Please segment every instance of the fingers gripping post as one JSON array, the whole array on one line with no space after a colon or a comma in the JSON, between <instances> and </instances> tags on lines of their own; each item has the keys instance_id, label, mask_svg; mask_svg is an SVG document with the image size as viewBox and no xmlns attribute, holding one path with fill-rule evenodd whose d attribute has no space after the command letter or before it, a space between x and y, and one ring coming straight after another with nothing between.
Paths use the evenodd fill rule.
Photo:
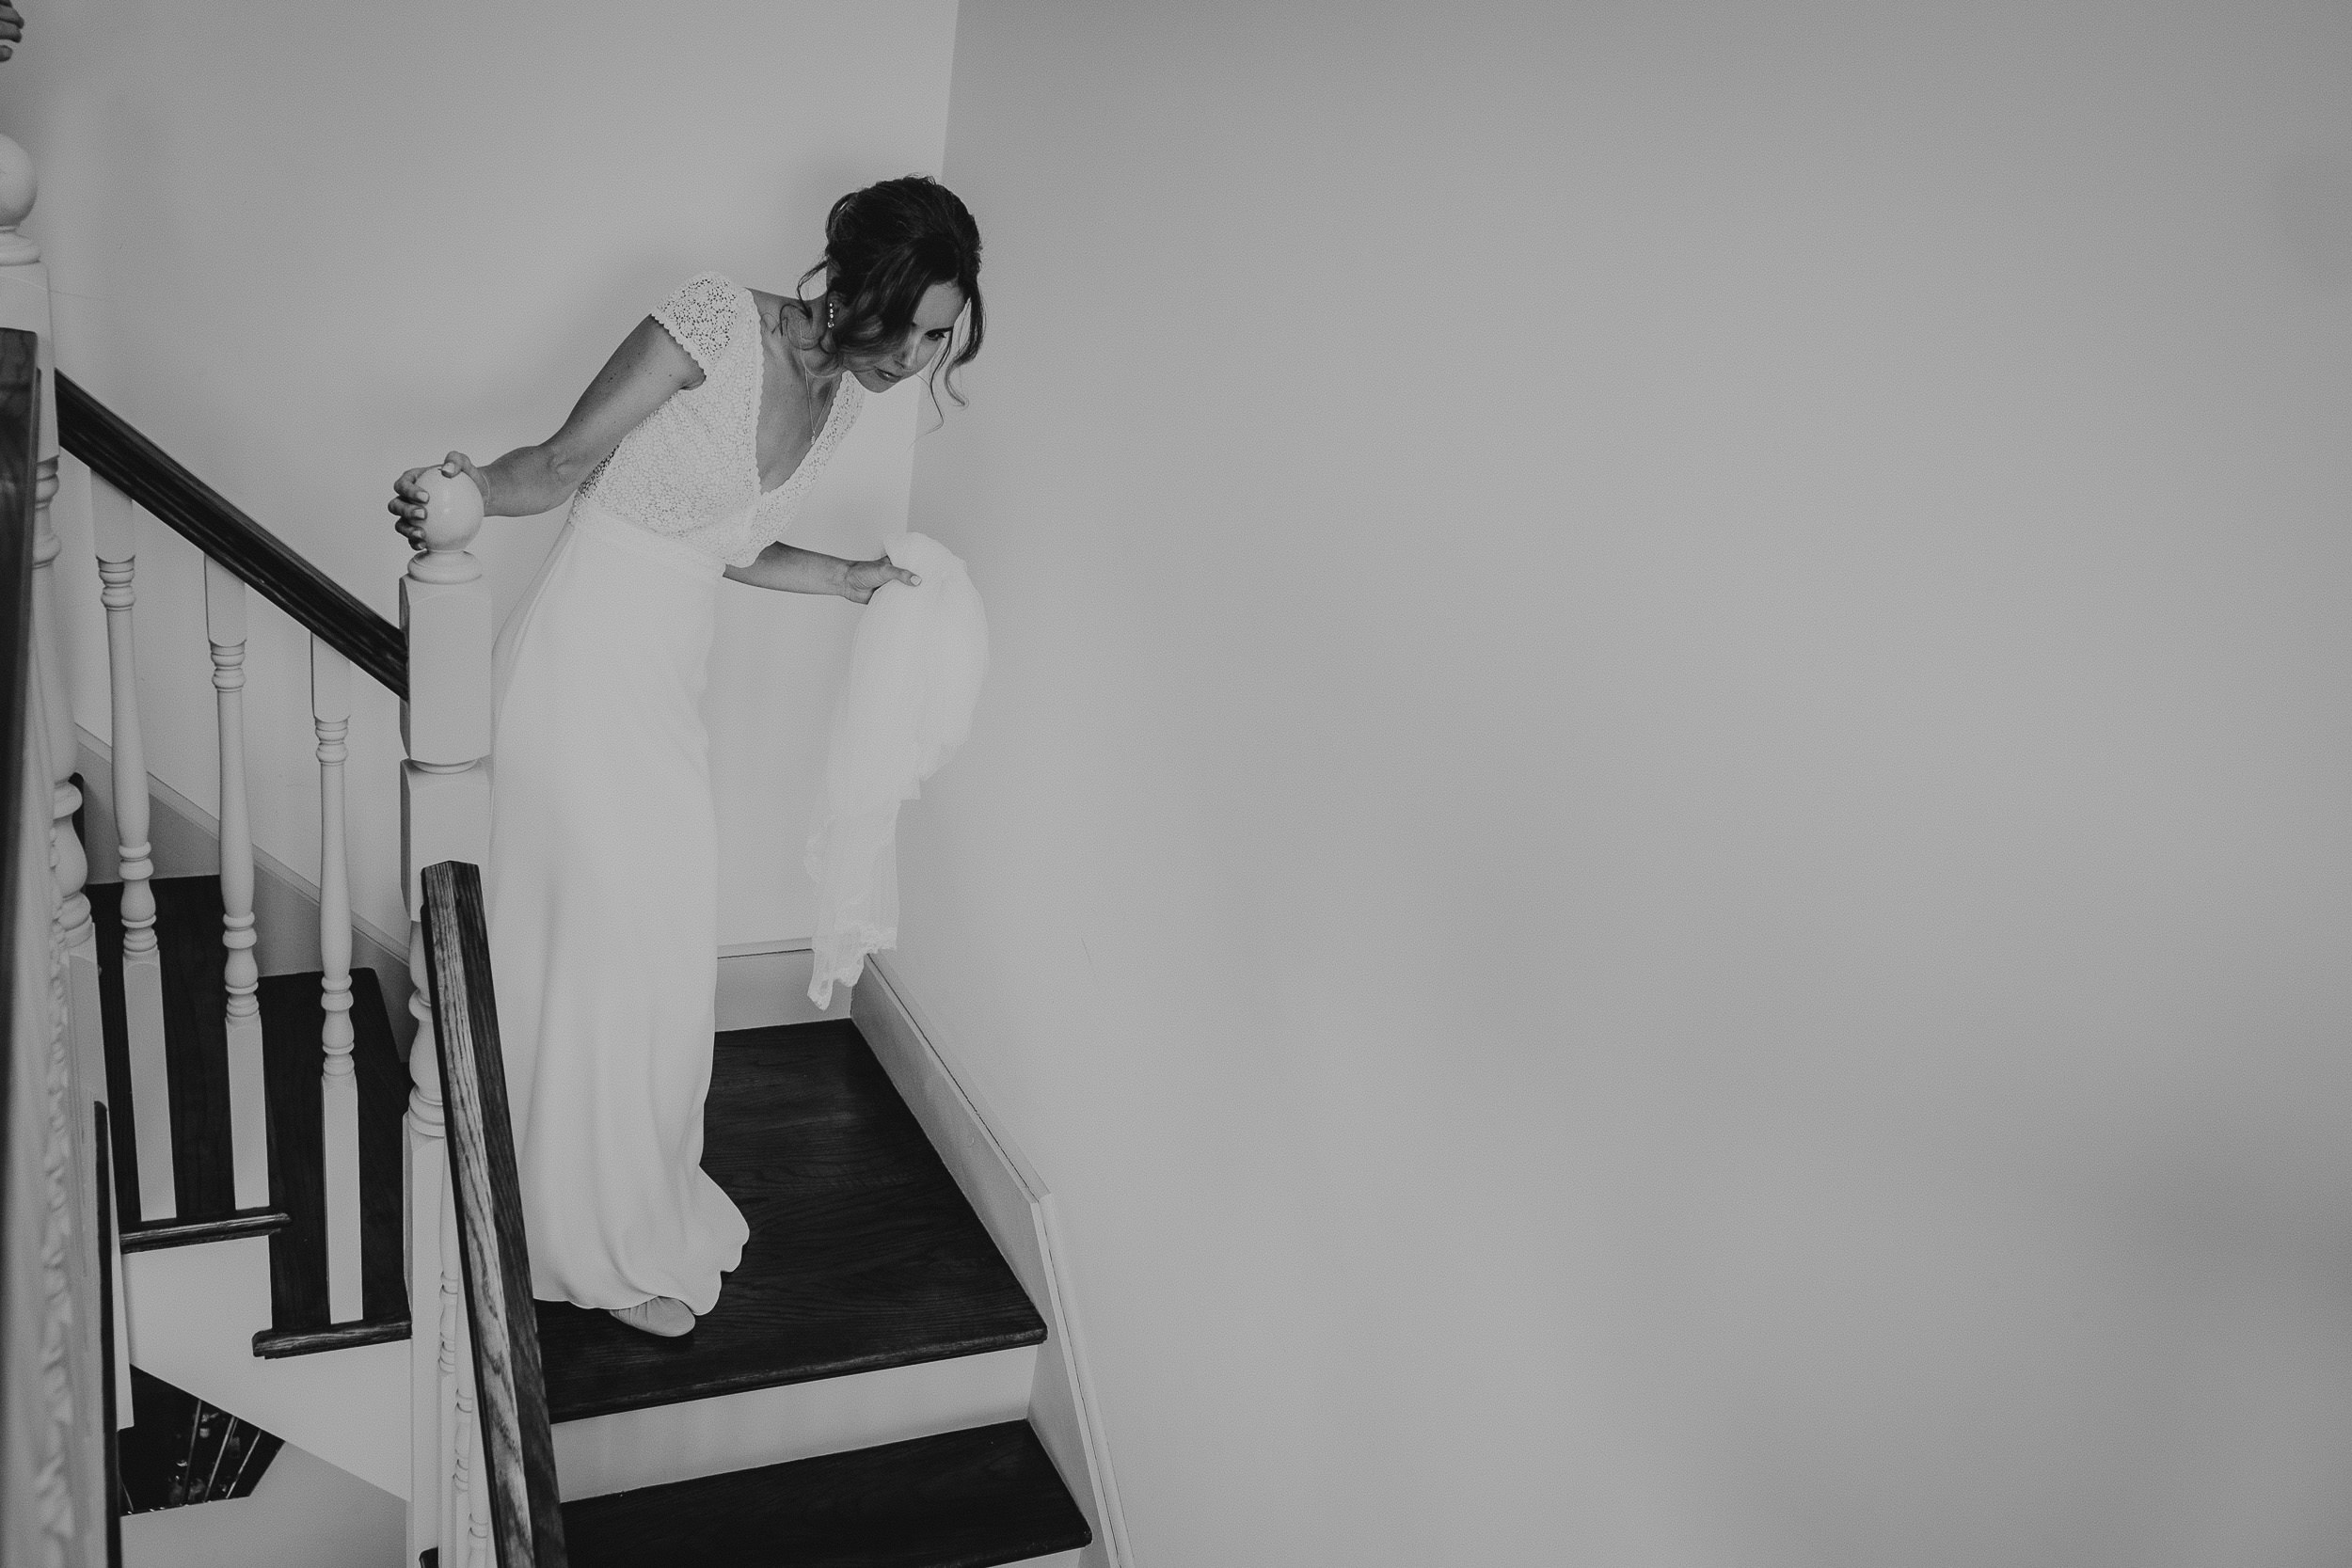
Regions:
<instances>
[{"instance_id":1,"label":"fingers gripping post","mask_svg":"<svg viewBox=\"0 0 2352 1568\"><path fill-rule=\"evenodd\" d=\"M418 477L417 487L425 493L427 515L421 530L425 551L410 563L407 576L414 581L429 583L462 583L481 577L480 562L468 549L481 530L485 518L484 499L472 477L462 473L453 476L435 467Z\"/></svg>"}]
</instances>

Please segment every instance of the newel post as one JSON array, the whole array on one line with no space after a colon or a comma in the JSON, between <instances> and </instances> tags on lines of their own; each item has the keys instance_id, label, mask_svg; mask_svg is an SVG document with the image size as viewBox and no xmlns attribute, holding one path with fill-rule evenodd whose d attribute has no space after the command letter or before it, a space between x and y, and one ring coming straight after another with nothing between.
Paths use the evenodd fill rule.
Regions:
<instances>
[{"instance_id":1,"label":"newel post","mask_svg":"<svg viewBox=\"0 0 2352 1568\"><path fill-rule=\"evenodd\" d=\"M50 518L58 481L58 448L48 278L39 247L19 227L31 214L39 190L31 159L20 144L0 135L0 327L34 335L38 424L31 485L34 504L30 620L31 671L23 753L0 764L27 769L33 832L45 818L47 856L27 855L36 865L45 859L56 890L45 933L19 932L19 942L38 941L50 952L48 1006L40 1037L27 1037L10 1020L13 1051L34 1065L15 1071L20 1091L37 1085L41 1094L39 1151L12 1161L19 1174L37 1174L40 1184L39 1284L17 1297L40 1314L21 1342L39 1345L39 1365L27 1370L50 1393L33 1402L31 1420L13 1420L8 1446L23 1454L8 1501L23 1516L3 1533L10 1549L37 1543L46 1560L97 1561L105 1503L103 1427L93 1391L102 1373L96 1306L101 1265L91 1239L99 1194L90 1106L105 1095L95 928L87 894L87 860L72 821L81 799L72 781L78 746L65 679L54 563L61 548Z\"/></svg>"},{"instance_id":2,"label":"newel post","mask_svg":"<svg viewBox=\"0 0 2352 1568\"><path fill-rule=\"evenodd\" d=\"M78 747L66 681L54 563L62 547L51 521L51 505L58 486L58 447L49 283L40 246L19 228L29 217L39 194L32 159L18 143L0 135L0 327L27 330L37 335L39 424L35 490L34 656L51 773L52 855L62 897L55 919L67 955L69 1008L85 1090L94 1098L104 1098L103 1038L98 1026L99 989L95 929L87 895L87 860L72 821L82 798L72 782Z\"/></svg>"},{"instance_id":3,"label":"newel post","mask_svg":"<svg viewBox=\"0 0 2352 1568\"><path fill-rule=\"evenodd\" d=\"M411 1010L419 1025L408 1057L412 1082L406 1138L406 1225L410 1313L412 1479L409 1513L409 1560L466 1528L452 1503L453 1469L458 1458L459 1368L465 1364L455 1252L451 1245L443 1105L422 926L421 870L443 860L486 863L490 821L486 759L491 748L493 618L489 587L469 547L483 524L483 500L471 478L443 476L437 468L423 476L429 499L425 550L411 561L400 587L401 621L407 645L408 696L401 722L407 756L402 773L404 884L410 925Z\"/></svg>"}]
</instances>

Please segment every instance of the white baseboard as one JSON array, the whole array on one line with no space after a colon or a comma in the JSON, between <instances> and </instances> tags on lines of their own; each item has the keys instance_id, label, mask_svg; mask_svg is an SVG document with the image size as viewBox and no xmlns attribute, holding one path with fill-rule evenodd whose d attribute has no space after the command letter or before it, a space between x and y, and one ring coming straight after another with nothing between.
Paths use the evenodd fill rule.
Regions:
<instances>
[{"instance_id":1,"label":"white baseboard","mask_svg":"<svg viewBox=\"0 0 2352 1568\"><path fill-rule=\"evenodd\" d=\"M1134 1568L1102 1420L1088 1375L1074 1297L1065 1270L1050 1192L1026 1161L996 1133L982 1103L876 956L852 992L852 1015L861 1032L1048 1324L1049 1338L1038 1357L1028 1418L1094 1531L1094 1543L1072 1558L1074 1568Z\"/></svg>"}]
</instances>

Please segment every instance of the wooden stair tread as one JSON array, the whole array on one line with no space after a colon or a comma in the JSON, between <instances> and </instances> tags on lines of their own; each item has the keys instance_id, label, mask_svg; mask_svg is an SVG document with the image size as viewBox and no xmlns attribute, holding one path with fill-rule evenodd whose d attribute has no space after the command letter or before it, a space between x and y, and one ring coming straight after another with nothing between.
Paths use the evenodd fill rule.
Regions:
<instances>
[{"instance_id":1,"label":"wooden stair tread","mask_svg":"<svg viewBox=\"0 0 2352 1568\"><path fill-rule=\"evenodd\" d=\"M271 1235L290 1222L282 1208L271 1206L196 1218L176 1218L119 1227L122 1250L129 1252Z\"/></svg>"},{"instance_id":2,"label":"wooden stair tread","mask_svg":"<svg viewBox=\"0 0 2352 1568\"><path fill-rule=\"evenodd\" d=\"M172 1220L139 1224L135 1112L131 1087L121 961L120 883L90 884L87 889L96 927L116 1184L124 1248L132 1250L267 1232L285 1223L280 1210L237 1210L230 1133L221 901L216 877L152 879L156 907L177 1203Z\"/></svg>"},{"instance_id":3,"label":"wooden stair tread","mask_svg":"<svg viewBox=\"0 0 2352 1568\"><path fill-rule=\"evenodd\" d=\"M1028 1423L1016 1421L571 1502L563 1506L568 1560L573 1568L676 1561L709 1568L986 1568L1085 1547L1092 1539L1090 1529Z\"/></svg>"},{"instance_id":4,"label":"wooden stair tread","mask_svg":"<svg viewBox=\"0 0 2352 1568\"><path fill-rule=\"evenodd\" d=\"M720 1034L707 1111L705 1167L743 1211L752 1230L740 1266L723 1279L719 1306L686 1338L665 1340L624 1327L602 1312L542 1301L537 1311L550 1418L560 1420L1042 1342L1047 1328L854 1026L845 1020Z\"/></svg>"},{"instance_id":5,"label":"wooden stair tread","mask_svg":"<svg viewBox=\"0 0 2352 1568\"><path fill-rule=\"evenodd\" d=\"M354 1063L358 1093L361 1318L341 1324L330 1321L326 1252L326 1227L322 1116L321 974L265 976L260 986L273 1200L286 1211L290 1222L270 1238L273 1327L255 1335L255 1353L265 1355L302 1354L406 1337L409 1314L404 1273L402 1131L409 1077L397 1051L380 985L373 969L353 970Z\"/></svg>"}]
</instances>

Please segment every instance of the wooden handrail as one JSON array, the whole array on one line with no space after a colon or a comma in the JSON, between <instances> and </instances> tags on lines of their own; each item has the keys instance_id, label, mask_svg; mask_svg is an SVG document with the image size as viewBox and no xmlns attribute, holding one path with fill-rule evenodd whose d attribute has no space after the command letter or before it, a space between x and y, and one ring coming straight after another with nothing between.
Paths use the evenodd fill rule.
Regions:
<instances>
[{"instance_id":1,"label":"wooden handrail","mask_svg":"<svg viewBox=\"0 0 2352 1568\"><path fill-rule=\"evenodd\" d=\"M483 1443L474 1484L487 1486L492 1544L500 1568L565 1568L566 1557L491 978L484 899L478 866L444 860L422 871L423 916L452 1178Z\"/></svg>"},{"instance_id":2,"label":"wooden handrail","mask_svg":"<svg viewBox=\"0 0 2352 1568\"><path fill-rule=\"evenodd\" d=\"M0 329L0 1039L15 1049L32 1050L33 1042L8 1040L16 1022L17 984L47 986L45 953L40 974L18 975L18 879L49 868L29 864L24 824L27 748L31 741L33 662L32 618L39 412L38 341L35 332ZM9 1122L7 1091L0 1087L0 1152L4 1152ZM24 1261L12 1235L7 1262L13 1269ZM0 1158L0 1196L5 1196L6 1160Z\"/></svg>"},{"instance_id":3,"label":"wooden handrail","mask_svg":"<svg viewBox=\"0 0 2352 1568\"><path fill-rule=\"evenodd\" d=\"M61 372L56 374L59 441L65 450L276 605L405 702L407 685L405 646L399 629L210 487Z\"/></svg>"}]
</instances>

